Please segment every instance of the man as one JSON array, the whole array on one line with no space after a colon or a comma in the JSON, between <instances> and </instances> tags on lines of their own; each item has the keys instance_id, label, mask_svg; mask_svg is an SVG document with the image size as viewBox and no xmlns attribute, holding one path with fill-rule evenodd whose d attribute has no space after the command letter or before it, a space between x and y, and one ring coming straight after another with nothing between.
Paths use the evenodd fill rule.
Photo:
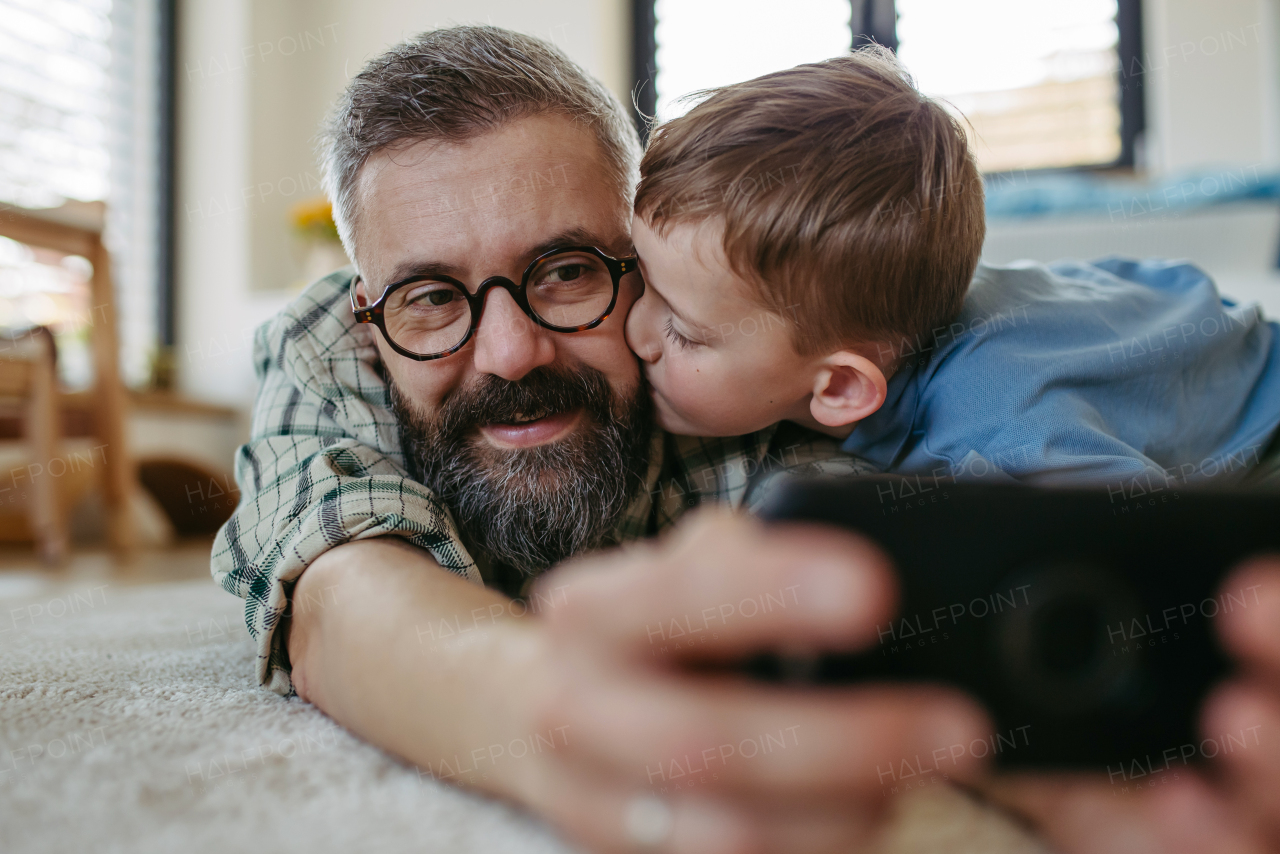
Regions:
<instances>
[{"instance_id":1,"label":"man","mask_svg":"<svg viewBox=\"0 0 1280 854\"><path fill-rule=\"evenodd\" d=\"M246 599L246 619L259 644L259 680L312 702L350 729L430 773L523 803L595 850L844 851L870 837L881 802L878 767L984 736L987 724L970 701L935 688L866 688L803 694L698 676L683 665L738 657L766 645L804 650L867 644L893 609L892 575L880 554L854 537L817 528L764 530L740 519L707 515L658 546L640 546L545 575L527 607L508 598L539 572L580 550L656 531L676 516L689 487L711 497L740 498L747 465L780 453L776 434L693 451L647 438L645 398L620 326L639 287L623 269L636 141L621 107L558 52L537 40L489 28L456 28L427 34L377 59L351 84L331 128L325 174L340 230L360 277L342 272L318 283L259 335L255 354L263 380L251 440L236 462L244 500L215 543L213 571L222 586ZM575 282L594 258L610 267L612 311L594 319L564 316L529 294L550 256L549 282ZM653 630L695 616L707 622L696 645L655 646ZM692 755L704 766L694 785L663 793L658 783ZM744 619L720 618L722 607L770 595L787 604ZM793 451L820 456L821 446L802 437L785 440ZM440 306L463 307L449 322L425 322ZM752 742L771 747L744 758Z\"/></svg>"}]
</instances>

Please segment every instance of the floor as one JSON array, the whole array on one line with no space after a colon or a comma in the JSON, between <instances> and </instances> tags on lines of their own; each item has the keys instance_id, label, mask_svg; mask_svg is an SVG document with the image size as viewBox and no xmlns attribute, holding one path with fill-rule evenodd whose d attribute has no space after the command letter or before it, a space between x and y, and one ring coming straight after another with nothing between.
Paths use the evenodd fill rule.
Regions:
<instances>
[{"instance_id":1,"label":"floor","mask_svg":"<svg viewBox=\"0 0 1280 854\"><path fill-rule=\"evenodd\" d=\"M191 538L177 541L174 545L163 548L139 549L128 555L115 555L107 547L74 547L64 566L53 568L43 566L34 551L28 548L0 548L0 598L39 595L43 590L60 588L72 585L80 586L98 582L124 586L202 579L209 579L211 584L210 561L212 538Z\"/></svg>"}]
</instances>

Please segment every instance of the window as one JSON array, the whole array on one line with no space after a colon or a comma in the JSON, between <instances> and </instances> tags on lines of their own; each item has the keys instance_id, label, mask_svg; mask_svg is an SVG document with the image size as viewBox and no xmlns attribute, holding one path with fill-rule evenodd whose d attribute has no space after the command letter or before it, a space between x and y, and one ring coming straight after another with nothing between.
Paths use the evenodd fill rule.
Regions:
<instances>
[{"instance_id":1,"label":"window","mask_svg":"<svg viewBox=\"0 0 1280 854\"><path fill-rule=\"evenodd\" d=\"M134 385L147 381L152 357L165 332L169 287L169 112L172 0L0 0L0 202L34 209L67 207L82 219L102 219L92 203L106 204L104 240L112 254L123 376ZM50 306L64 304L80 271L75 262L54 274L36 271L41 258L8 246L0 248L7 305L0 308L5 324L43 323L79 336ZM75 345L59 336L60 350ZM24 306L40 307L33 316Z\"/></svg>"},{"instance_id":2,"label":"window","mask_svg":"<svg viewBox=\"0 0 1280 854\"><path fill-rule=\"evenodd\" d=\"M974 150L983 171L1118 164L1124 154L1119 53L1120 32L1116 0L980 0L959 4L946 0L897 0L899 56L926 94L945 99L969 120Z\"/></svg>"},{"instance_id":3,"label":"window","mask_svg":"<svg viewBox=\"0 0 1280 854\"><path fill-rule=\"evenodd\" d=\"M677 100L696 90L729 84L806 62L818 61L849 50L851 9L848 0L791 0L783 6L771 0L656 0L655 11L656 117L662 122L685 113L693 104Z\"/></svg>"},{"instance_id":4,"label":"window","mask_svg":"<svg viewBox=\"0 0 1280 854\"><path fill-rule=\"evenodd\" d=\"M983 171L1133 165L1143 122L1141 75L1126 73L1140 53L1140 0L966 0L795 0L784 5L720 0L636 0L637 102L665 121L689 108L677 99L693 90L743 80L774 70L843 53L852 45L874 40L896 50L924 93L944 100L967 118L976 155Z\"/></svg>"}]
</instances>

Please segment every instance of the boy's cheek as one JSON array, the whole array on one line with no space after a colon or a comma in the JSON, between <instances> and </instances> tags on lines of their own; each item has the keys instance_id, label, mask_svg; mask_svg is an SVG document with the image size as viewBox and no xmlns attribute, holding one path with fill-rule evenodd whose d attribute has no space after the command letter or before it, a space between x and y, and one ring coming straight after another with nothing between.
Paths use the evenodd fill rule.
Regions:
<instances>
[{"instance_id":1,"label":"boy's cheek","mask_svg":"<svg viewBox=\"0 0 1280 854\"><path fill-rule=\"evenodd\" d=\"M732 401L725 400L720 375L712 363L693 364L679 353L674 359L664 358L659 367L648 372L648 379L654 391L656 412L660 425L671 432L690 435L717 435L719 431L715 423L726 414L726 410L732 409Z\"/></svg>"},{"instance_id":2,"label":"boy's cheek","mask_svg":"<svg viewBox=\"0 0 1280 854\"><path fill-rule=\"evenodd\" d=\"M661 427L675 432L678 424L684 424L684 419L677 414L677 409L684 409L684 402L687 397L687 391L677 372L670 370L671 362L664 356L657 367L645 363L644 370L652 392L656 415Z\"/></svg>"},{"instance_id":3,"label":"boy's cheek","mask_svg":"<svg viewBox=\"0 0 1280 854\"><path fill-rule=\"evenodd\" d=\"M655 419L661 429L676 435L705 436L717 435L714 425L704 424L695 418L691 419L678 411L660 395L654 395Z\"/></svg>"}]
</instances>

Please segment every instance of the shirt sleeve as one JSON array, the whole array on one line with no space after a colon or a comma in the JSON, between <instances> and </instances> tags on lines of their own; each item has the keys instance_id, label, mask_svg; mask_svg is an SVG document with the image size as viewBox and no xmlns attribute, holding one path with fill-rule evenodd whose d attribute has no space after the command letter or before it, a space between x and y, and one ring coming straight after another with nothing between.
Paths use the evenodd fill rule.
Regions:
<instances>
[{"instance_id":1,"label":"shirt sleeve","mask_svg":"<svg viewBox=\"0 0 1280 854\"><path fill-rule=\"evenodd\" d=\"M430 553L442 567L476 583L483 583L476 565L463 546L449 510L430 490L408 477L373 340L343 312L349 271L320 280L278 316L256 331L253 356L259 384L250 441L238 449L234 472L241 496L237 509L215 537L211 566L213 577L224 589L245 599L245 620L257 647L256 673L260 683L285 696L293 693L285 634L276 630L287 611L294 584L308 565L327 550L347 542L379 536L399 536Z\"/></svg>"}]
</instances>

